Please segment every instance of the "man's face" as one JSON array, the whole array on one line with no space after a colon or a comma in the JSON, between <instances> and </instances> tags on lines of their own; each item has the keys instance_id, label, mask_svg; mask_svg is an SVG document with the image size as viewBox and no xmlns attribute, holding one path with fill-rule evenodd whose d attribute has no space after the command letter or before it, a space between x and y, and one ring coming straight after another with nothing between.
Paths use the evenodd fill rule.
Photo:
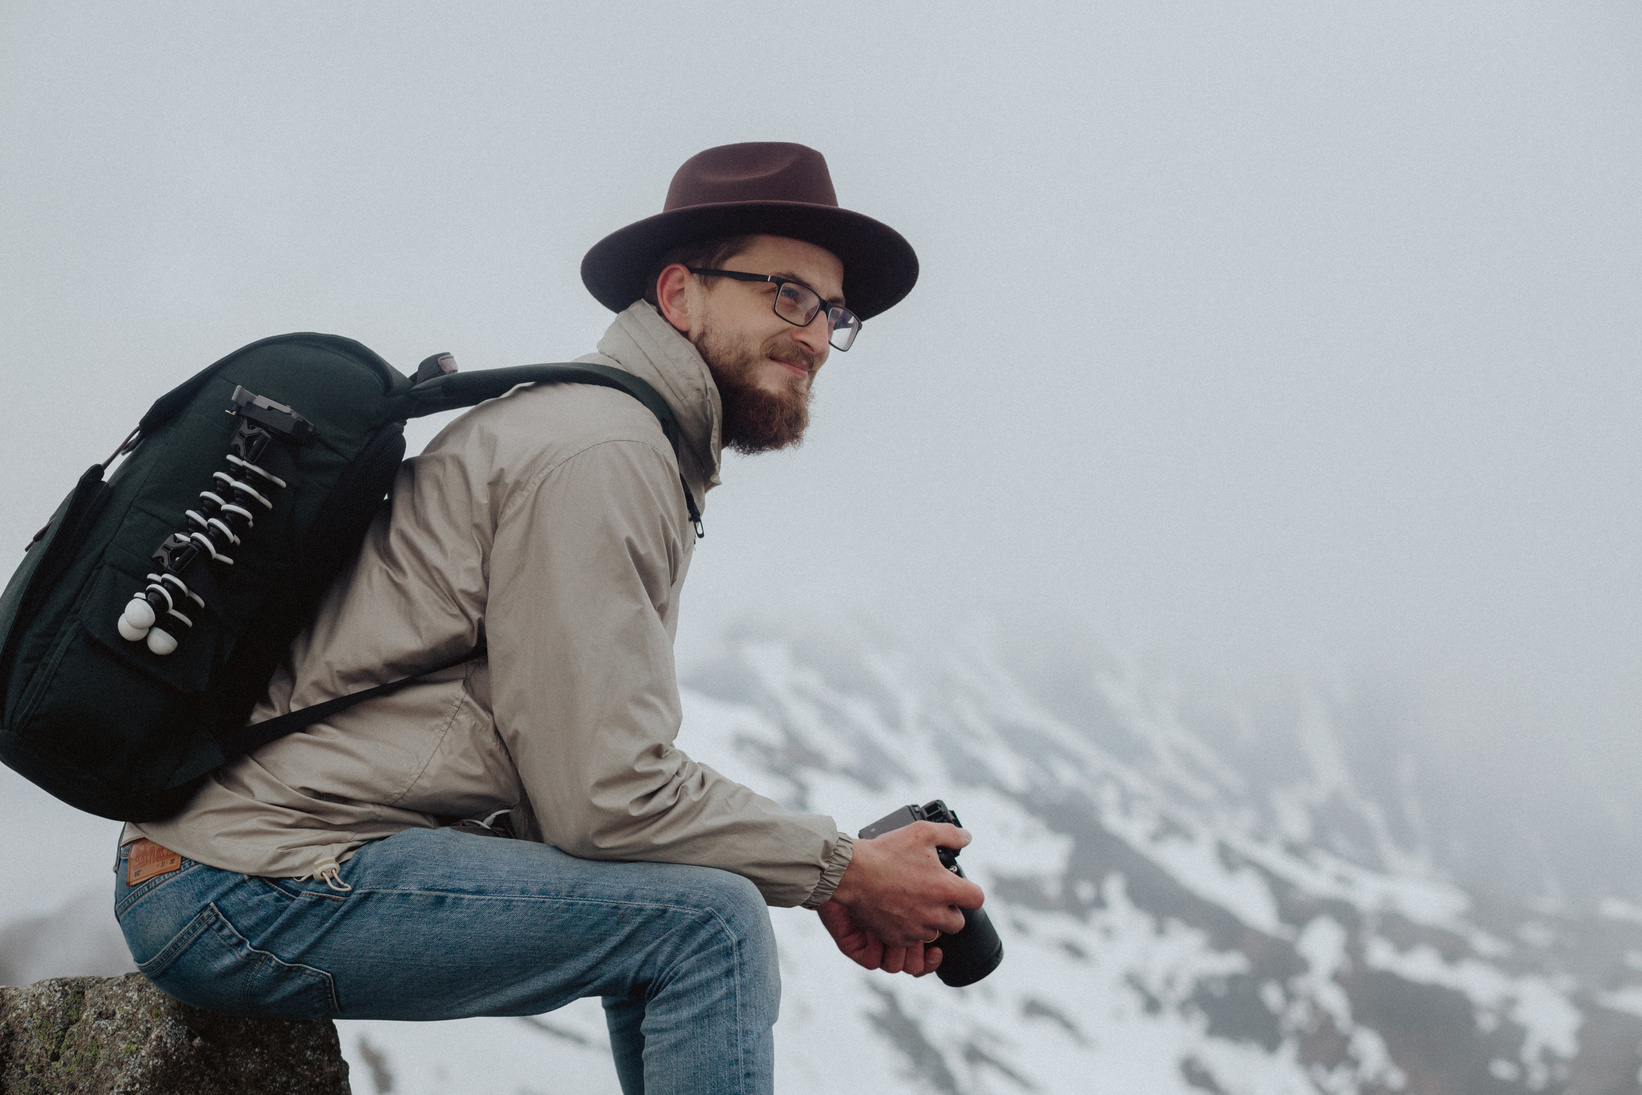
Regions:
<instances>
[{"instance_id":1,"label":"man's face","mask_svg":"<svg viewBox=\"0 0 1642 1095\"><path fill-rule=\"evenodd\" d=\"M707 286L697 277L691 308L697 311L690 336L709 367L720 392L724 409L723 444L743 453L765 452L798 444L807 425L812 382L830 352L825 308L807 327L796 327L773 312L776 285L713 278ZM843 264L834 254L816 245L784 237L756 236L746 250L721 262L719 269L780 277L807 285L829 303L842 304Z\"/></svg>"}]
</instances>

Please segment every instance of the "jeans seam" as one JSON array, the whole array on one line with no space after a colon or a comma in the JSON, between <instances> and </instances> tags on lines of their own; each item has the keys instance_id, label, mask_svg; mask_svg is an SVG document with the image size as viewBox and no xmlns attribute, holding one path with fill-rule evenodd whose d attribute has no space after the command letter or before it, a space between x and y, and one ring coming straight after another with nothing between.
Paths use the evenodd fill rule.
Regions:
<instances>
[{"instance_id":1,"label":"jeans seam","mask_svg":"<svg viewBox=\"0 0 1642 1095\"><path fill-rule=\"evenodd\" d=\"M747 1035L749 1020L744 1006L741 938L715 908L696 908L666 904L647 904L640 907L690 913L693 917L705 913L729 941L732 957L732 982L734 993L734 1003L736 1047L735 1051L738 1067L738 1090L745 1092L756 1090L758 1084Z\"/></svg>"},{"instance_id":2,"label":"jeans seam","mask_svg":"<svg viewBox=\"0 0 1642 1095\"><path fill-rule=\"evenodd\" d=\"M745 1091L752 1091L756 1083L754 1075L754 1065L748 1034L749 1019L744 1010L742 946L742 941L718 915L715 909L713 913L731 939L734 968L735 1012L737 1020L735 1025L738 1053L740 1060L741 1085Z\"/></svg>"},{"instance_id":3,"label":"jeans seam","mask_svg":"<svg viewBox=\"0 0 1642 1095\"><path fill-rule=\"evenodd\" d=\"M306 898L328 900L339 904L346 899L343 895L330 893L319 893L304 889L290 890L279 883L283 880L278 880L264 876L247 876L268 889L272 890L293 901L300 900Z\"/></svg>"},{"instance_id":4,"label":"jeans seam","mask_svg":"<svg viewBox=\"0 0 1642 1095\"><path fill-rule=\"evenodd\" d=\"M742 947L740 938L715 908L706 910L730 942L732 957L732 982L735 999L734 1003L736 1044L739 1069L739 1086L744 1091L752 1091L756 1086L756 1078L753 1074L754 1066L748 1041L749 1017L745 1014L743 995Z\"/></svg>"},{"instance_id":5,"label":"jeans seam","mask_svg":"<svg viewBox=\"0 0 1642 1095\"><path fill-rule=\"evenodd\" d=\"M661 902L632 901L604 898L587 898L553 895L506 894L479 894L468 892L425 889L370 889L356 887L348 896L356 898L368 895L397 896L426 896L460 898L485 901L528 901L534 903L561 903L583 905L602 905L698 914L705 911L730 931L715 909Z\"/></svg>"}]
</instances>

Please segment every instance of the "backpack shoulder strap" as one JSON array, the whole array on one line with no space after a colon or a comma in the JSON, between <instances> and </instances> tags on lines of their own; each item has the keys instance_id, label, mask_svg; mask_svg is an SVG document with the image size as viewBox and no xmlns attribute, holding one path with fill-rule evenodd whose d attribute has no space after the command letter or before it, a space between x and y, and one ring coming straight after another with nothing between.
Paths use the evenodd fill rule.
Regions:
<instances>
[{"instance_id":1,"label":"backpack shoulder strap","mask_svg":"<svg viewBox=\"0 0 1642 1095\"><path fill-rule=\"evenodd\" d=\"M556 364L536 364L440 375L416 384L409 389L411 408L407 416L412 418L447 410L472 406L505 393L518 385L530 383L578 383L598 385L625 392L643 404L657 420L677 458L681 459L679 425L670 407L651 384L624 370L595 363L579 362ZM681 472L680 477L689 516L699 540L704 534L699 508Z\"/></svg>"},{"instance_id":2,"label":"backpack shoulder strap","mask_svg":"<svg viewBox=\"0 0 1642 1095\"><path fill-rule=\"evenodd\" d=\"M264 721L243 726L217 737L216 744L224 757L230 759L249 753L274 740L372 698L390 693L426 675L444 670L485 655L487 648L482 645L455 658L404 677L290 712Z\"/></svg>"},{"instance_id":3,"label":"backpack shoulder strap","mask_svg":"<svg viewBox=\"0 0 1642 1095\"><path fill-rule=\"evenodd\" d=\"M679 427L671 410L657 390L641 378L619 369L594 363L567 363L563 364L537 364L441 375L414 385L408 392L414 405L409 417L417 417L450 409L472 406L505 393L522 383L578 383L599 385L626 392L645 406L656 418L677 456L680 444Z\"/></svg>"}]
</instances>

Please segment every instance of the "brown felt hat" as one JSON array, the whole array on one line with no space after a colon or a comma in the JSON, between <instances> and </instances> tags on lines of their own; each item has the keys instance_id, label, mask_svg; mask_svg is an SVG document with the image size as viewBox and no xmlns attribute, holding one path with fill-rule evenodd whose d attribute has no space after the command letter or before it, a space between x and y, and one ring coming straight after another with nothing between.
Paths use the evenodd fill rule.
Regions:
<instances>
[{"instance_id":1,"label":"brown felt hat","mask_svg":"<svg viewBox=\"0 0 1642 1095\"><path fill-rule=\"evenodd\" d=\"M804 240L831 251L843 262L845 304L863 320L885 311L905 297L918 279L918 261L912 248L898 232L871 218L839 207L824 157L817 151L796 143L760 142L711 147L687 160L673 177L662 212L618 230L597 243L584 258L580 272L587 289L605 306L618 312L646 294L646 279L662 255L675 247L703 240L749 234L767 234Z\"/></svg>"}]
</instances>

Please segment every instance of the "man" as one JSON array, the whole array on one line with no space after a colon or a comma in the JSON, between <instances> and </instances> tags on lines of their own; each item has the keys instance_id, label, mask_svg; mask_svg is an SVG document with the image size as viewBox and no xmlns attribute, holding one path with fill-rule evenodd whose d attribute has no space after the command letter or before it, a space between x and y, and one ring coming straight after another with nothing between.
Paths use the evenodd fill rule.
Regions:
<instances>
[{"instance_id":1,"label":"man","mask_svg":"<svg viewBox=\"0 0 1642 1095\"><path fill-rule=\"evenodd\" d=\"M798 443L806 424L811 385L832 348L848 349L860 322L900 301L917 279L913 250L890 228L838 206L822 156L797 144L746 144L707 150L675 175L663 212L612 234L589 251L581 272L591 292L619 314L590 360L631 371L661 392L681 426L677 457L650 412L623 392L582 385L525 386L464 414L400 471L389 513L372 527L356 564L335 583L252 718L256 722L483 648L489 653L314 724L219 770L175 819L129 826L122 841L116 912L141 970L174 996L212 1010L268 1016L422 1019L540 1013L589 994L603 997L623 1091L769 1091L779 986L766 904L815 908L845 954L866 967L920 975L938 966L937 933L957 930L982 893L941 868L934 849L967 844L963 830L924 823L855 843L827 817L795 814L693 761L672 744L682 717L671 652L680 590L698 534L697 513L717 475L721 444L754 453ZM508 840L489 838L499 825L457 821L506 816Z\"/></svg>"}]
</instances>

